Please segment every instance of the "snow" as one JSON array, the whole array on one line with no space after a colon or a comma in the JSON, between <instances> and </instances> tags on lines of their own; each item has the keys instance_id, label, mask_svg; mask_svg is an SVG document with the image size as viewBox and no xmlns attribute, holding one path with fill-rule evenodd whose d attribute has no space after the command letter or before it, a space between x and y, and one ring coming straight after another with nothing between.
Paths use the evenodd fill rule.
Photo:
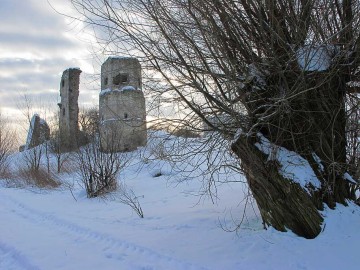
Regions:
<instances>
[{"instance_id":1,"label":"snow","mask_svg":"<svg viewBox=\"0 0 360 270\"><path fill-rule=\"evenodd\" d=\"M280 173L281 173L283 177L287 178L297 183L302 187L306 189L309 188L309 184L316 188L320 188L321 184L307 160L306 160L296 153L285 148L273 144L261 134L258 132L259 143L256 143L256 147L265 154L268 155L268 160L276 160L280 163L281 167Z\"/></svg>"},{"instance_id":2,"label":"snow","mask_svg":"<svg viewBox=\"0 0 360 270\"><path fill-rule=\"evenodd\" d=\"M121 119L119 118L108 118L110 119L102 120L101 123L111 122L115 121L119 121Z\"/></svg>"},{"instance_id":3,"label":"snow","mask_svg":"<svg viewBox=\"0 0 360 270\"><path fill-rule=\"evenodd\" d=\"M349 173L345 173L344 175L344 179L345 179L350 182L357 184L358 182L355 181L352 176L351 177Z\"/></svg>"},{"instance_id":4,"label":"snow","mask_svg":"<svg viewBox=\"0 0 360 270\"><path fill-rule=\"evenodd\" d=\"M300 67L305 71L324 71L330 68L332 58L336 50L334 46L327 45L315 46L310 45L300 48L297 52L297 60Z\"/></svg>"},{"instance_id":5,"label":"snow","mask_svg":"<svg viewBox=\"0 0 360 270\"><path fill-rule=\"evenodd\" d=\"M137 89L135 87L131 86L125 86L121 88L121 91L134 91Z\"/></svg>"},{"instance_id":6,"label":"snow","mask_svg":"<svg viewBox=\"0 0 360 270\"><path fill-rule=\"evenodd\" d=\"M323 171L324 171L324 167L322 163L321 164L321 159L314 153L312 153L312 155L314 159L318 165L320 170Z\"/></svg>"},{"instance_id":7,"label":"snow","mask_svg":"<svg viewBox=\"0 0 360 270\"><path fill-rule=\"evenodd\" d=\"M257 84L258 82L260 86L265 86L266 84L265 78L265 74L264 74L257 68L255 64L250 64L248 67L248 74L247 80L251 80L255 78L256 78Z\"/></svg>"},{"instance_id":8,"label":"snow","mask_svg":"<svg viewBox=\"0 0 360 270\"><path fill-rule=\"evenodd\" d=\"M44 119L40 118L40 125L47 125L46 121Z\"/></svg>"},{"instance_id":9,"label":"snow","mask_svg":"<svg viewBox=\"0 0 360 270\"><path fill-rule=\"evenodd\" d=\"M107 88L102 90L101 90L99 94L99 96L103 96L108 94L112 92L113 90L109 88ZM114 91L116 91L115 89Z\"/></svg>"},{"instance_id":10,"label":"snow","mask_svg":"<svg viewBox=\"0 0 360 270\"><path fill-rule=\"evenodd\" d=\"M138 59L136 57L124 56L112 56L108 57L108 59Z\"/></svg>"},{"instance_id":11,"label":"snow","mask_svg":"<svg viewBox=\"0 0 360 270\"><path fill-rule=\"evenodd\" d=\"M145 157L151 149L140 149L133 153L132 163L120 173L119 179L134 190L139 197L145 215L145 219L140 219L129 207L118 202L114 193L104 199L88 199L82 187L78 184L76 171L60 174L62 181L67 184L57 189L49 190L42 190L34 188L7 188L4 181L0 180L0 269L71 269L131 269L164 269L168 270L185 269L225 269L229 270L250 269L358 269L358 244L360 240L360 210L352 204L348 207L338 205L336 210L326 209L323 213L326 223L320 236L312 240L308 240L295 236L292 232L282 233L273 229L263 230L257 208L246 207L243 201L247 195L247 188L241 175L233 174L240 180L218 186L218 199L214 205L210 199L191 195L198 192L202 186L201 177L179 183L174 179L177 175L164 160ZM245 211L244 225L237 233L225 232L220 225L232 228ZM153 147L164 142L154 142L150 140L149 145ZM196 144L198 139L190 139L189 144ZM171 138L165 142L171 144L175 142ZM154 177L157 172L162 172L162 176ZM204 154L199 154L197 158L202 159ZM13 159L18 160L18 152Z\"/></svg>"},{"instance_id":12,"label":"snow","mask_svg":"<svg viewBox=\"0 0 360 270\"><path fill-rule=\"evenodd\" d=\"M130 91L142 91L140 90L139 90L132 86L125 86L120 89L113 89L107 88L100 91L99 96L103 96L113 92L117 92Z\"/></svg>"},{"instance_id":13,"label":"snow","mask_svg":"<svg viewBox=\"0 0 360 270\"><path fill-rule=\"evenodd\" d=\"M236 131L232 140L232 143L236 143L237 141L240 137L241 136L244 134L245 134L242 128L238 128Z\"/></svg>"},{"instance_id":14,"label":"snow","mask_svg":"<svg viewBox=\"0 0 360 270\"><path fill-rule=\"evenodd\" d=\"M33 130L35 126L35 121L38 116L39 118L39 115L38 114L34 114L31 119L30 122L30 124L27 136L25 147L25 149L29 149L28 148L32 140ZM41 119L40 120L41 122Z\"/></svg>"}]
</instances>

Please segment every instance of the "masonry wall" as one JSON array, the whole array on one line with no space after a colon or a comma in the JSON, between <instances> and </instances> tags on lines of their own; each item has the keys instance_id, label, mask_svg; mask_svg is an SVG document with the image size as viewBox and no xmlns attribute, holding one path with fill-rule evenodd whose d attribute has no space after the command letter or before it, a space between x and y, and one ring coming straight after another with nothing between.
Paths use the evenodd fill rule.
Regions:
<instances>
[{"instance_id":1,"label":"masonry wall","mask_svg":"<svg viewBox=\"0 0 360 270\"><path fill-rule=\"evenodd\" d=\"M30 149L39 145L45 142L50 139L50 129L48 125L44 119L41 119L39 115L35 114L34 114L30 122L26 143L24 147L22 148L26 149Z\"/></svg>"},{"instance_id":2,"label":"masonry wall","mask_svg":"<svg viewBox=\"0 0 360 270\"><path fill-rule=\"evenodd\" d=\"M116 89L120 89L125 86L132 86L136 89L141 89L142 82L141 75L141 66L139 62L136 58L124 57L109 57L103 64L101 68L101 90L108 89L114 90Z\"/></svg>"},{"instance_id":3,"label":"masonry wall","mask_svg":"<svg viewBox=\"0 0 360 270\"><path fill-rule=\"evenodd\" d=\"M145 146L147 142L146 117L145 99L141 87L141 67L139 61L134 58L109 58L102 66L102 90L99 99L99 110L100 124L99 128L100 132L101 145L102 151L109 152L130 151L135 149L140 146ZM120 77L125 74L128 80L116 81L116 77Z\"/></svg>"},{"instance_id":4,"label":"masonry wall","mask_svg":"<svg viewBox=\"0 0 360 270\"><path fill-rule=\"evenodd\" d=\"M61 142L61 147L63 151L69 151L75 149L77 146L77 140L79 132L78 121L79 108L78 105L79 87L81 70L77 68L70 68L63 72L60 84L60 90L61 102L57 105L59 105L59 127Z\"/></svg>"}]
</instances>

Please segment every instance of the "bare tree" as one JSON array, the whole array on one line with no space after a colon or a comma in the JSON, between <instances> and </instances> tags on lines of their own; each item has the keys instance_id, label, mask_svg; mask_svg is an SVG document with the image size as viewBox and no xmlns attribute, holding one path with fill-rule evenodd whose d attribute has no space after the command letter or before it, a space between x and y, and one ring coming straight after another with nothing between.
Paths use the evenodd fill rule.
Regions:
<instances>
[{"instance_id":1,"label":"bare tree","mask_svg":"<svg viewBox=\"0 0 360 270\"><path fill-rule=\"evenodd\" d=\"M56 113L55 113L51 119L50 124L51 128L50 139L46 145L50 153L48 154L52 154L55 156L56 160L56 167L57 173L61 173L64 163L69 160L71 154L68 152L64 152L61 144L63 140L59 131L59 116L58 112Z\"/></svg>"},{"instance_id":2,"label":"bare tree","mask_svg":"<svg viewBox=\"0 0 360 270\"><path fill-rule=\"evenodd\" d=\"M219 0L213 1L197 0L105 0L86 1L71 0L85 22L94 26L99 41L110 54L120 52L136 55L141 58L149 74L157 74L151 85L161 97L175 97L186 118L206 123L207 129L217 131L225 138L233 138L231 149L240 160L241 166L253 195L259 207L264 223L282 231L289 229L306 238L316 237L321 231L323 220L321 212L325 204L334 209L337 203L347 204L348 200L356 201L357 180L349 167L349 145L357 148L357 142L350 144L346 127L349 119L346 113L346 105L351 112L354 103L345 104L349 93L349 82L357 80L360 55L360 2L352 0L283 0L275 1ZM302 174L290 170L295 159L299 162L298 168L303 168L307 174L300 180ZM358 99L357 94L352 97Z\"/></svg>"},{"instance_id":3,"label":"bare tree","mask_svg":"<svg viewBox=\"0 0 360 270\"><path fill-rule=\"evenodd\" d=\"M121 183L119 189L118 200L122 203L131 207L131 208L140 218L144 218L144 213L138 199L139 197L135 195L134 191L123 183Z\"/></svg>"},{"instance_id":4,"label":"bare tree","mask_svg":"<svg viewBox=\"0 0 360 270\"><path fill-rule=\"evenodd\" d=\"M79 175L89 198L101 196L117 189L117 178L120 171L129 161L128 155L125 153L119 153L114 151L110 151L106 153L101 151L100 140L97 135L90 143L80 148L77 152L77 158L76 158L79 169Z\"/></svg>"},{"instance_id":5,"label":"bare tree","mask_svg":"<svg viewBox=\"0 0 360 270\"><path fill-rule=\"evenodd\" d=\"M40 145L49 140L50 129L46 121L48 115L51 110L49 104L44 103L40 100L35 100L25 93L22 97L21 95L18 105L19 110L23 113L24 121L23 127L27 134L25 145L20 148L30 151L26 151L23 153L25 161L29 169L35 170L39 169L42 157L44 154L47 162L47 168L49 173L50 168L48 146L46 143L43 147L35 147ZM42 114L42 118L41 119L38 113L40 110Z\"/></svg>"},{"instance_id":6,"label":"bare tree","mask_svg":"<svg viewBox=\"0 0 360 270\"><path fill-rule=\"evenodd\" d=\"M348 93L346 103L347 112L346 110L347 116L347 123L346 130L348 147L347 148L347 156L349 167L349 169L352 173L358 180L360 177L360 139L359 141L360 133L360 101L356 93Z\"/></svg>"},{"instance_id":7,"label":"bare tree","mask_svg":"<svg viewBox=\"0 0 360 270\"><path fill-rule=\"evenodd\" d=\"M41 163L42 158L45 150L41 144L40 146L34 147L30 149L23 151L23 159L26 166L28 170L33 171L39 171Z\"/></svg>"},{"instance_id":8,"label":"bare tree","mask_svg":"<svg viewBox=\"0 0 360 270\"><path fill-rule=\"evenodd\" d=\"M58 128L56 129L52 129L50 141L48 142L48 146L50 151L54 156L55 154L56 162L57 173L61 173L64 163L69 159L70 153L68 152L64 152L62 151L61 142L62 142Z\"/></svg>"},{"instance_id":9,"label":"bare tree","mask_svg":"<svg viewBox=\"0 0 360 270\"><path fill-rule=\"evenodd\" d=\"M3 118L1 114L0 115L0 176L4 174L6 171L8 167L8 163L10 155L13 153L15 145L16 139L15 133L12 131L7 122Z\"/></svg>"},{"instance_id":10,"label":"bare tree","mask_svg":"<svg viewBox=\"0 0 360 270\"><path fill-rule=\"evenodd\" d=\"M140 217L143 218L144 214L138 198L132 189L126 186L122 181L118 181L119 172L131 161L131 153L127 152L116 152L117 147L115 139L119 139L119 136L114 134L114 139L106 143L108 148L106 153L101 150L101 141L98 135L93 136L90 143L80 148L77 153L76 159L79 169L79 174L83 185L89 198L104 196L111 192L114 192L113 199L131 207L134 212ZM107 140L112 137L106 136ZM111 144L113 148L109 147Z\"/></svg>"},{"instance_id":11,"label":"bare tree","mask_svg":"<svg viewBox=\"0 0 360 270\"><path fill-rule=\"evenodd\" d=\"M96 136L99 134L99 109L95 107L91 107L93 108L87 108L89 109L82 108L79 113L79 123L80 131L83 132L83 136L84 136L86 140L90 141Z\"/></svg>"}]
</instances>

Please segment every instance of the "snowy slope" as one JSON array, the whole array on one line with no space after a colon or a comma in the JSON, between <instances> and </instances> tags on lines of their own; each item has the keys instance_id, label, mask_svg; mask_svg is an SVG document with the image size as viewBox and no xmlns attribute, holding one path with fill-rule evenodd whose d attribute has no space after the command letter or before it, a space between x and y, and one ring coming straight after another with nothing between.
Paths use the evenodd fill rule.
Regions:
<instances>
[{"instance_id":1,"label":"snowy slope","mask_svg":"<svg viewBox=\"0 0 360 270\"><path fill-rule=\"evenodd\" d=\"M147 161L145 165L139 161L144 159L136 158L121 174L119 179L134 189L140 200L145 215L145 219L140 219L129 207L118 202L115 193L105 199L87 199L84 190L75 182L78 177L75 173L61 175L63 182L74 184L72 194L66 185L54 190L41 190L34 188L7 188L0 183L0 269L246 269L358 269L358 244L360 240L360 211L353 206L347 207L339 206L337 211L325 210L326 225L322 234L314 240L307 240L297 237L291 233L281 233L271 229L263 231L255 208L247 207L245 222L238 233L225 232L220 225L234 227L233 218L237 221L241 218L245 205L242 201L246 194L246 186L242 182L218 185L219 198L214 205L209 198L201 198L191 194L198 193L202 185L200 178L178 183L162 161ZM167 171L168 176L153 177L154 171ZM243 176L237 176L241 181Z\"/></svg>"}]
</instances>

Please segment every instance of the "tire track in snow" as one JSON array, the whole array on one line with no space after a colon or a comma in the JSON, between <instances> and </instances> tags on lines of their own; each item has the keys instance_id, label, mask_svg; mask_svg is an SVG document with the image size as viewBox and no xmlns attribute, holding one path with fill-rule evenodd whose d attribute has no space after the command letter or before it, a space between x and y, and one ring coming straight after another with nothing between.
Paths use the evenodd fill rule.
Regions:
<instances>
[{"instance_id":1,"label":"tire track in snow","mask_svg":"<svg viewBox=\"0 0 360 270\"><path fill-rule=\"evenodd\" d=\"M33 265L26 256L22 255L19 251L12 247L0 241L0 269L5 269L9 270L13 269L36 270L40 269L38 267Z\"/></svg>"},{"instance_id":2,"label":"tire track in snow","mask_svg":"<svg viewBox=\"0 0 360 270\"><path fill-rule=\"evenodd\" d=\"M102 250L105 251L116 248L115 253L120 253L118 249L121 249L121 253L127 255L133 255L138 258L136 262L145 262L138 269L153 269L150 265L155 264L157 270L160 265L162 269L188 269L190 270L205 269L207 268L197 266L159 253L151 249L134 244L128 242L100 232L80 226L80 225L58 218L53 215L45 213L27 206L8 195L1 194L0 201L2 201L9 206L13 213L22 218L40 225L44 225L48 227L65 233L77 241L81 240L95 242L97 245L102 244ZM107 258L111 258L113 256L104 254ZM31 269L39 269L37 268L28 268Z\"/></svg>"}]
</instances>

